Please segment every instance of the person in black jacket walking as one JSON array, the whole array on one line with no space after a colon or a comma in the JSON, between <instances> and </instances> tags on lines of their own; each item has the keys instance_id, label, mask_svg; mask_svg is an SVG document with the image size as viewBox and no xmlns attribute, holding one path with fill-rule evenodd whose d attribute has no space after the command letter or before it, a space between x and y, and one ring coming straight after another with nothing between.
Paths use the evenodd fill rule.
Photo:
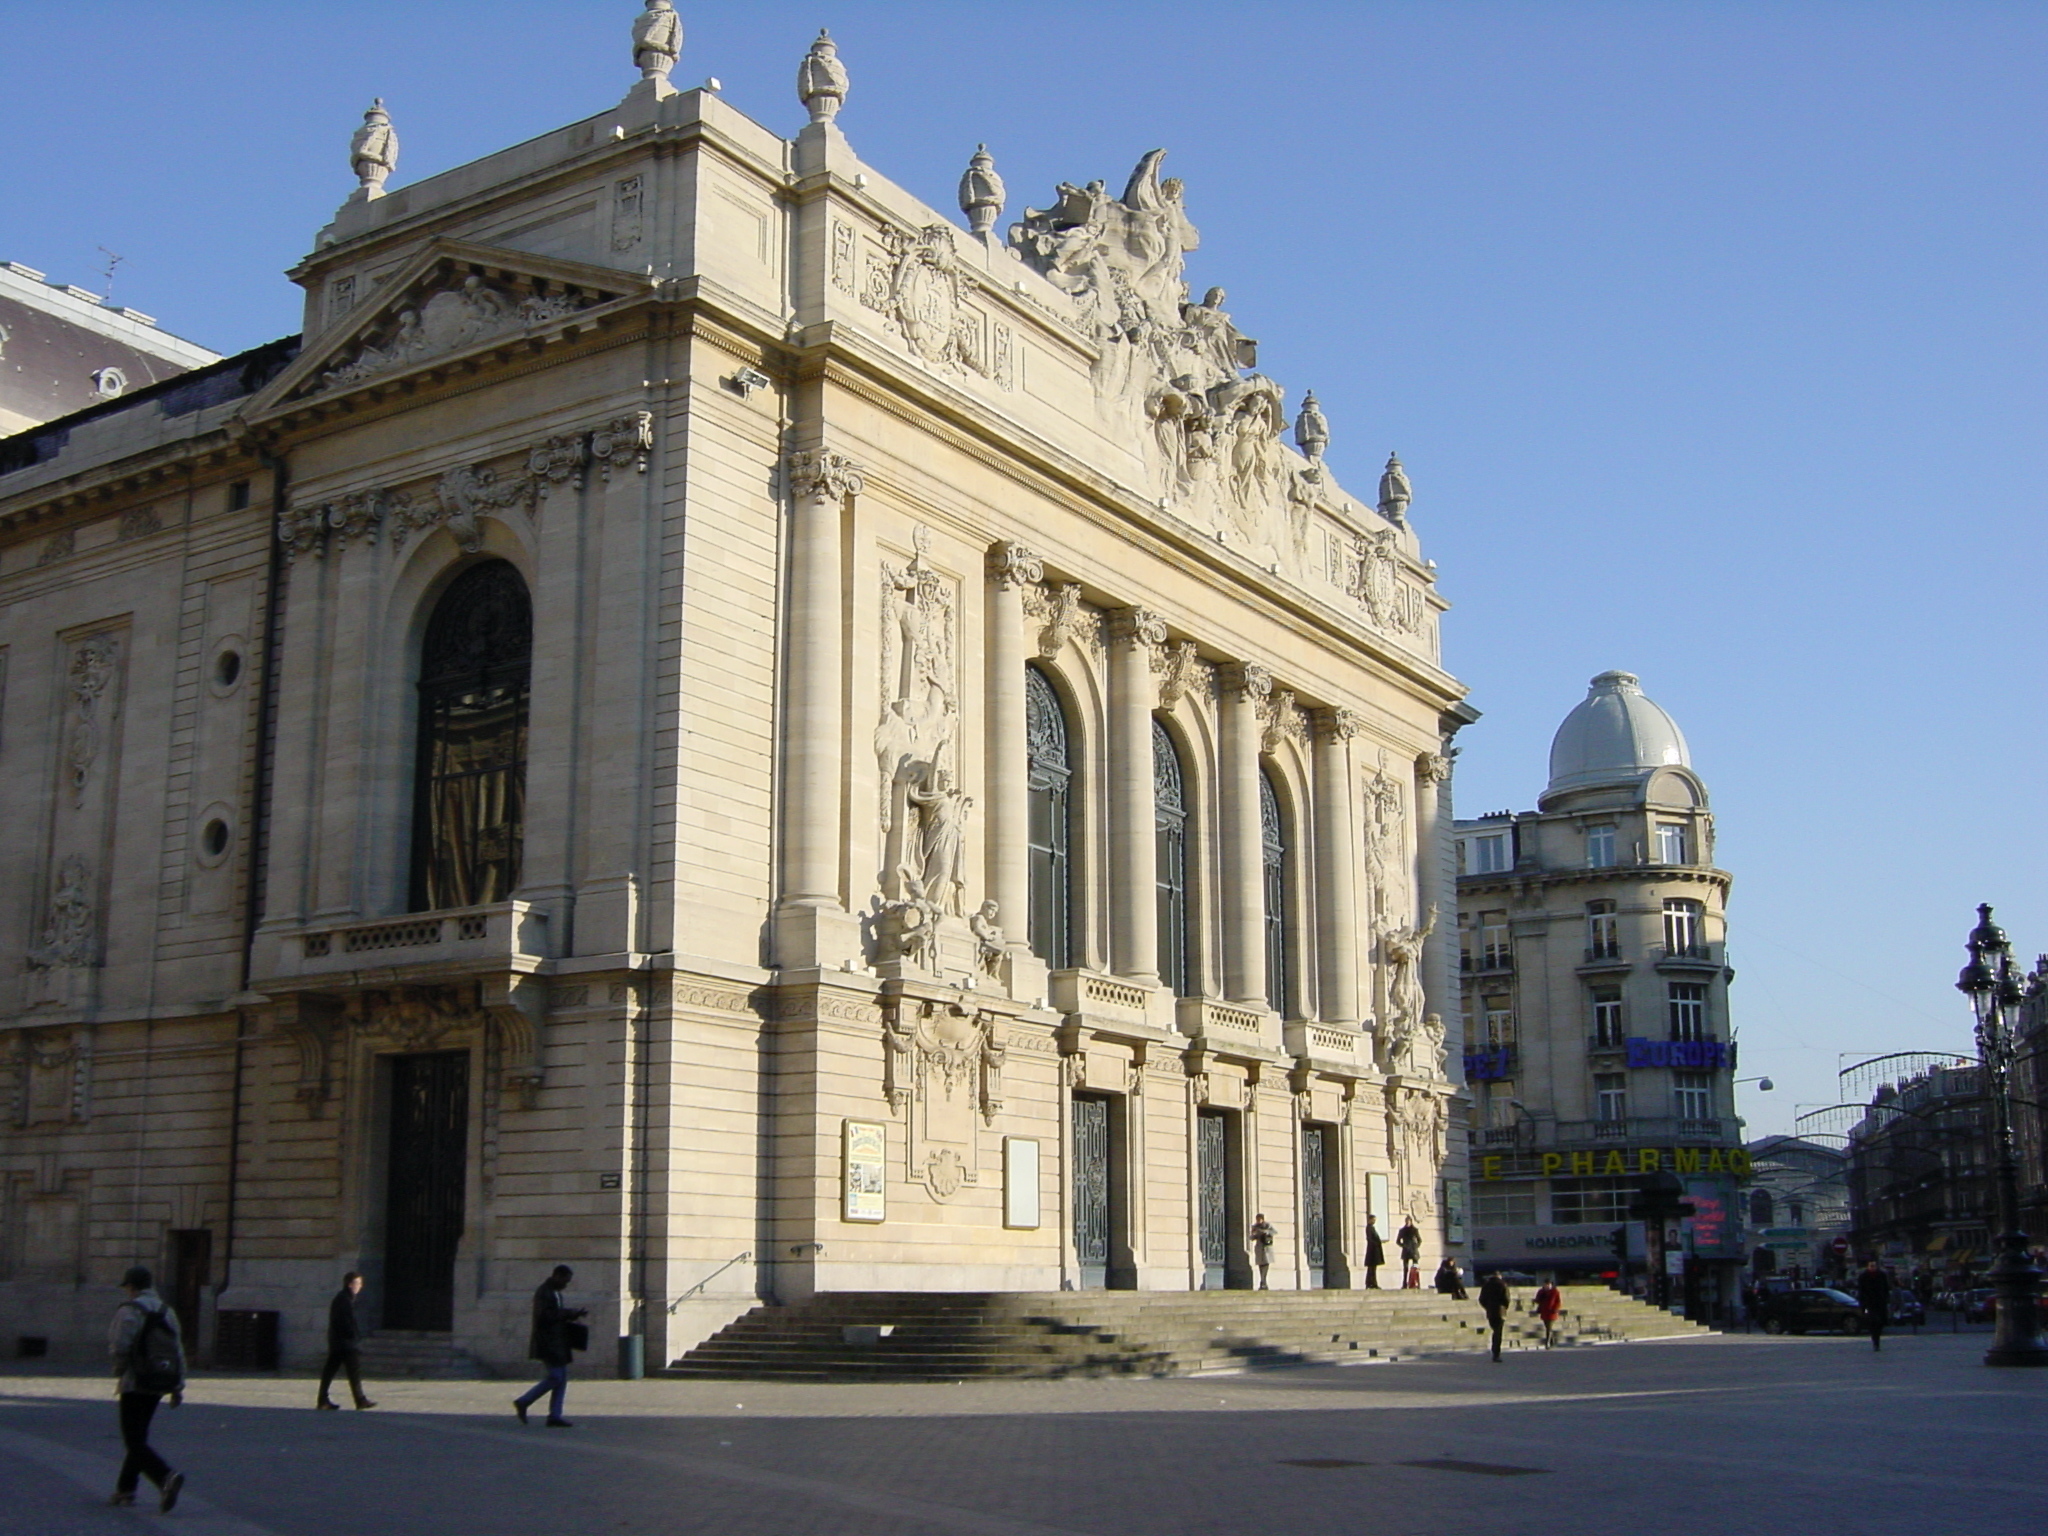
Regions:
<instances>
[{"instance_id":1,"label":"person in black jacket walking","mask_svg":"<svg viewBox=\"0 0 2048 1536\"><path fill-rule=\"evenodd\" d=\"M1478 1299L1487 1321L1490 1332L1491 1357L1495 1363L1501 1362L1505 1314L1511 1303L1511 1297L1508 1287L1498 1272L1489 1272L1480 1288Z\"/></svg>"},{"instance_id":2,"label":"person in black jacket walking","mask_svg":"<svg viewBox=\"0 0 2048 1536\"><path fill-rule=\"evenodd\" d=\"M1875 1351L1881 1351L1882 1334L1889 1319L1890 1278L1873 1257L1868 1262L1857 1283L1857 1296L1864 1323Z\"/></svg>"},{"instance_id":3,"label":"person in black jacket walking","mask_svg":"<svg viewBox=\"0 0 2048 1536\"><path fill-rule=\"evenodd\" d=\"M320 1383L316 1407L325 1410L339 1409L329 1395L337 1370L345 1370L357 1410L374 1408L376 1404L365 1396L360 1377L360 1344L362 1332L355 1308L355 1298L362 1289L363 1281L360 1273L350 1272L344 1275L341 1288L330 1304L328 1327L328 1352Z\"/></svg>"},{"instance_id":4,"label":"person in black jacket walking","mask_svg":"<svg viewBox=\"0 0 2048 1536\"><path fill-rule=\"evenodd\" d=\"M557 1265L549 1278L537 1290L533 1299L529 1357L540 1361L546 1369L541 1381L512 1404L522 1424L526 1423L530 1406L544 1394L551 1394L547 1427L573 1427L563 1415L569 1366L574 1356L569 1325L586 1315L586 1309L570 1309L562 1302L562 1293L574 1273L568 1265Z\"/></svg>"}]
</instances>

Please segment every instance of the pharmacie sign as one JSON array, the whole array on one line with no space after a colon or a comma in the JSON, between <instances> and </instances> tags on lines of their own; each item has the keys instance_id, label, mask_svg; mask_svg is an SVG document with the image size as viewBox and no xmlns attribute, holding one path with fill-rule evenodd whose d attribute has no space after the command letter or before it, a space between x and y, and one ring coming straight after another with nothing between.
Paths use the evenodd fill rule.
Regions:
<instances>
[{"instance_id":1,"label":"pharmacie sign","mask_svg":"<svg viewBox=\"0 0 2048 1536\"><path fill-rule=\"evenodd\" d=\"M1640 1147L1599 1151L1490 1154L1481 1156L1476 1176L1482 1182L1526 1178L1576 1177L1632 1177L1667 1171L1682 1175L1718 1174L1748 1177L1752 1166L1750 1153L1743 1147Z\"/></svg>"}]
</instances>

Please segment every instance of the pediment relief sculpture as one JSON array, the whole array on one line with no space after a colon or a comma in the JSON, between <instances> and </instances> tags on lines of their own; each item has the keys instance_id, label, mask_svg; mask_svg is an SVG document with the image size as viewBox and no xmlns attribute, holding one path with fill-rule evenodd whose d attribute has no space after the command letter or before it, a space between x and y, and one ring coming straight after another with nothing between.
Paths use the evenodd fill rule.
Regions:
<instances>
[{"instance_id":1,"label":"pediment relief sculpture","mask_svg":"<svg viewBox=\"0 0 2048 1536\"><path fill-rule=\"evenodd\" d=\"M323 371L301 394L311 395L410 368L497 337L553 321L601 302L598 296L577 291L518 293L471 273L452 285L423 293L371 330L352 351Z\"/></svg>"}]
</instances>

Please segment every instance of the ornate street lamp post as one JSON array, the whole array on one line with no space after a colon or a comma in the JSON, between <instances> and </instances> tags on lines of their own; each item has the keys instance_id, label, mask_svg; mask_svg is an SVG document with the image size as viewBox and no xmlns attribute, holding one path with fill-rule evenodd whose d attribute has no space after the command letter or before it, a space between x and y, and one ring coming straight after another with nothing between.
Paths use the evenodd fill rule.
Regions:
<instances>
[{"instance_id":1,"label":"ornate street lamp post","mask_svg":"<svg viewBox=\"0 0 2048 1536\"><path fill-rule=\"evenodd\" d=\"M2027 1236L2020 1226L2018 1180L2010 1081L2015 1052L2015 1032L2026 996L2005 933L1993 923L1989 904L1978 906L1980 921L1966 941L1970 958L1956 985L1969 997L1976 1017L1976 1040L1993 1110L1993 1124L1998 1254L1988 1274L1997 1292L1995 1336L1984 1363L1994 1366L2048 1366L2048 1347L2041 1338L2037 1299L2042 1274L2029 1260Z\"/></svg>"}]
</instances>

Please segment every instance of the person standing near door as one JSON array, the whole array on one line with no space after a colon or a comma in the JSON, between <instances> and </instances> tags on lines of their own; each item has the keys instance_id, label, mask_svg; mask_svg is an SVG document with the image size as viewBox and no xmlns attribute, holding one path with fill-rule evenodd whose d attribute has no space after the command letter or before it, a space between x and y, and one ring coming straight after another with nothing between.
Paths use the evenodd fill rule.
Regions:
<instances>
[{"instance_id":1,"label":"person standing near door","mask_svg":"<svg viewBox=\"0 0 2048 1536\"><path fill-rule=\"evenodd\" d=\"M1501 1362L1505 1316L1511 1300L1509 1289L1497 1270L1488 1274L1480 1288L1478 1299L1487 1321L1490 1333L1491 1357L1495 1363Z\"/></svg>"},{"instance_id":2,"label":"person standing near door","mask_svg":"<svg viewBox=\"0 0 2048 1536\"><path fill-rule=\"evenodd\" d=\"M1276 1231L1263 1214L1258 1213L1248 1234L1259 1275L1258 1290L1268 1289L1268 1277Z\"/></svg>"},{"instance_id":3,"label":"person standing near door","mask_svg":"<svg viewBox=\"0 0 2048 1536\"><path fill-rule=\"evenodd\" d=\"M1396 1234L1396 1244L1403 1270L1402 1288L1420 1288L1419 1261L1422 1243L1422 1234L1415 1224L1411 1213Z\"/></svg>"},{"instance_id":4,"label":"person standing near door","mask_svg":"<svg viewBox=\"0 0 2048 1536\"><path fill-rule=\"evenodd\" d=\"M125 1454L110 1503L116 1506L133 1506L140 1477L146 1476L160 1490L159 1507L164 1513L174 1509L185 1481L149 1444L149 1429L162 1398L169 1396L173 1409L182 1405L186 1365L177 1318L153 1288L153 1276L147 1267L131 1266L120 1283L128 1298L116 1308L108 1333L109 1352L118 1379L119 1419Z\"/></svg>"},{"instance_id":5,"label":"person standing near door","mask_svg":"<svg viewBox=\"0 0 2048 1536\"><path fill-rule=\"evenodd\" d=\"M547 1427L573 1427L563 1415L569 1367L573 1359L572 1324L586 1315L587 1309L572 1309L563 1304L562 1293L574 1272L568 1265L557 1265L550 1276L537 1290L533 1299L529 1357L541 1361L546 1371L540 1382L512 1404L522 1424L526 1423L530 1406L544 1394L551 1394Z\"/></svg>"},{"instance_id":6,"label":"person standing near door","mask_svg":"<svg viewBox=\"0 0 2048 1536\"><path fill-rule=\"evenodd\" d=\"M1384 1242L1377 1229L1375 1219L1368 1215L1365 1233L1365 1254L1366 1288L1378 1289L1377 1270L1384 1263L1385 1253Z\"/></svg>"},{"instance_id":7,"label":"person standing near door","mask_svg":"<svg viewBox=\"0 0 2048 1536\"><path fill-rule=\"evenodd\" d=\"M376 1404L365 1396L361 1383L359 1350L362 1332L355 1308L355 1299L362 1289L363 1281L360 1273L350 1272L344 1275L341 1288L330 1304L328 1328L328 1355L323 1369L316 1407L325 1410L336 1410L339 1406L331 1400L330 1391L337 1369L345 1370L357 1410L374 1408Z\"/></svg>"}]
</instances>

